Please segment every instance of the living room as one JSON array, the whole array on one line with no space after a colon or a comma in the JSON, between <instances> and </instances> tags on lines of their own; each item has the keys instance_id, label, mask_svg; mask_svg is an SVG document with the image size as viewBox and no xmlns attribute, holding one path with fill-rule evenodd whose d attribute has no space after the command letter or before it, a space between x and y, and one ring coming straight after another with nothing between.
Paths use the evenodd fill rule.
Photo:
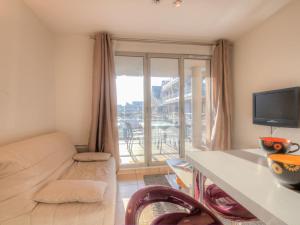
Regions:
<instances>
[{"instance_id":1,"label":"living room","mask_svg":"<svg viewBox=\"0 0 300 225\"><path fill-rule=\"evenodd\" d=\"M0 6L1 23L0 62L0 225L59 224L114 225L179 224L279 224L298 225L299 218L295 209L299 208L300 160L298 151L300 142L300 95L299 39L300 35L300 2L296 0L209 1L205 0L110 0L74 1L2 0ZM174 205L182 198L181 207L191 204L186 210ZM217 199L212 193L218 193L223 199ZM144 202L137 207L133 202Z\"/></svg>"}]
</instances>

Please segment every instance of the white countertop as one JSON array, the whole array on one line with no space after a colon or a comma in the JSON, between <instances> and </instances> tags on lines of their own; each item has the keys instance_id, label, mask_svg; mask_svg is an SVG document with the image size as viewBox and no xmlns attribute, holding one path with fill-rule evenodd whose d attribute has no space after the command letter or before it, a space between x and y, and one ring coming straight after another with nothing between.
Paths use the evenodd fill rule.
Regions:
<instances>
[{"instance_id":1,"label":"white countertop","mask_svg":"<svg viewBox=\"0 0 300 225\"><path fill-rule=\"evenodd\" d=\"M196 168L239 202L262 221L269 225L300 225L300 192L294 191L280 185L267 166L266 162L265 153L259 149L247 149L249 150L219 151L193 151L185 153L187 160Z\"/></svg>"}]
</instances>

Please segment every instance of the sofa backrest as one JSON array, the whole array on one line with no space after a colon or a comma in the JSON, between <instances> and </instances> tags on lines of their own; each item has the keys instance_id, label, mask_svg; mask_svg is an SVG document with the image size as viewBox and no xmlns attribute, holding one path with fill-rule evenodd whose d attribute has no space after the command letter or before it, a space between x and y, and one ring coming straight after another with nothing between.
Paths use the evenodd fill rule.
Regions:
<instances>
[{"instance_id":1,"label":"sofa backrest","mask_svg":"<svg viewBox=\"0 0 300 225\"><path fill-rule=\"evenodd\" d=\"M0 222L28 213L35 207L36 202L32 201L32 197L34 193L49 181L59 178L62 174L73 162L72 157L76 152L75 148L63 133L53 133L44 135L0 147Z\"/></svg>"}]
</instances>

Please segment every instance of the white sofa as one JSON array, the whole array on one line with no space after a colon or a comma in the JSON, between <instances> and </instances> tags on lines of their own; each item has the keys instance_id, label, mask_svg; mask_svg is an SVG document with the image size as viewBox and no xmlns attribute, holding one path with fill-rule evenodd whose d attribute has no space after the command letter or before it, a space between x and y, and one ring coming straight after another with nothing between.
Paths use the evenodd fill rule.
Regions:
<instances>
[{"instance_id":1,"label":"white sofa","mask_svg":"<svg viewBox=\"0 0 300 225\"><path fill-rule=\"evenodd\" d=\"M72 157L76 152L75 148L64 134L60 133L51 133L1 147L0 148L0 225L114 225L115 218L116 198L116 177L115 160L111 157L108 161L94 162L77 162L73 161ZM77 203L51 204L37 203L32 200L34 193L47 183L56 179L88 179L105 181L108 185L103 202L97 203Z\"/></svg>"}]
</instances>

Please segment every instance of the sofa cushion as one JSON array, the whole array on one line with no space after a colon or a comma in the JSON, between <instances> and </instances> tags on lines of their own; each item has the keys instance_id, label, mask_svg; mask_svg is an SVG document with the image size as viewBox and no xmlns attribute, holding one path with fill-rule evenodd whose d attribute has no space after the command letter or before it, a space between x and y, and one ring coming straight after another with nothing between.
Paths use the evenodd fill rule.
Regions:
<instances>
[{"instance_id":1,"label":"sofa cushion","mask_svg":"<svg viewBox=\"0 0 300 225\"><path fill-rule=\"evenodd\" d=\"M72 157L76 152L75 148L66 136L61 133L53 133L44 135L0 147L0 167L2 172L0 174L0 225L1 222L32 211L36 204L32 199L33 194L49 181L58 179L67 168L71 166L73 162Z\"/></svg>"},{"instance_id":2,"label":"sofa cushion","mask_svg":"<svg viewBox=\"0 0 300 225\"><path fill-rule=\"evenodd\" d=\"M110 153L96 152L86 152L82 153L78 153L73 156L73 159L77 161L85 162L102 161L107 161L111 156L111 154Z\"/></svg>"},{"instance_id":3,"label":"sofa cushion","mask_svg":"<svg viewBox=\"0 0 300 225\"><path fill-rule=\"evenodd\" d=\"M44 187L35 194L33 199L37 202L48 203L68 203L72 202L91 203L100 202L103 200L103 196L106 190L107 184L101 181L85 180L57 180L51 182Z\"/></svg>"}]
</instances>

